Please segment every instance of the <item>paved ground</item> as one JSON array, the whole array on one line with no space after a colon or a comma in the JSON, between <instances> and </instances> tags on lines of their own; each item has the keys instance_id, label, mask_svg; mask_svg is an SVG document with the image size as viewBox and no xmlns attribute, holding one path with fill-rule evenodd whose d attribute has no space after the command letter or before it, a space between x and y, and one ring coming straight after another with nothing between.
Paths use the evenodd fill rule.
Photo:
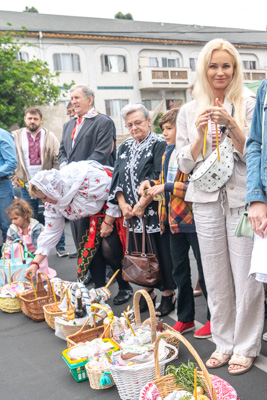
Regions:
<instances>
[{"instance_id":1,"label":"paved ground","mask_svg":"<svg viewBox=\"0 0 267 400\"><path fill-rule=\"evenodd\" d=\"M4 313L0 311L0 354L1 358L0 387L0 400L72 400L81 399L100 400L104 399L119 400L118 393L116 387L106 390L92 390L87 380L78 384L70 374L68 368L62 359L62 352L66 347L65 342L54 335L54 331L44 322L36 323L21 313L13 314ZM232 378L225 367L216 370L216 374L230 382L236 389L241 400L258 400L267 399L267 342L262 342L262 350L255 366L247 374ZM65 258L59 259L53 251L49 258L50 266L57 269L59 277L66 280L75 280L75 261ZM214 344L209 340L198 340L193 338L193 333L189 332L186 336L205 362L214 349ZM196 298L196 323L197 327L206 322L206 307L204 297ZM181 346L179 359L175 363L186 362L190 356L187 350ZM66 229L67 244L70 251L74 250L68 223ZM171 325L177 320L175 312L163 320ZM116 306L113 310L117 316L123 310L123 306ZM117 284L115 282L110 288L114 296L117 292ZM193 264L193 283L196 279L196 268ZM265 331L267 331L267 323L265 323ZM144 320L148 314L144 314Z\"/></svg>"}]
</instances>

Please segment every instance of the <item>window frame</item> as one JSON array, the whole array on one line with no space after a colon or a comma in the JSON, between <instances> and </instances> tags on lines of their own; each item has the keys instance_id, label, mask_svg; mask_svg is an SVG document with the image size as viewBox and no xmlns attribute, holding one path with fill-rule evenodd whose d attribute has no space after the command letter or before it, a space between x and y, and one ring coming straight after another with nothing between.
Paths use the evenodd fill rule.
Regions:
<instances>
[{"instance_id":1,"label":"window frame","mask_svg":"<svg viewBox=\"0 0 267 400\"><path fill-rule=\"evenodd\" d=\"M53 61L54 71L62 73L67 72L65 73L74 72L80 73L81 72L80 55L77 53L64 53L58 52L60 53L53 53ZM63 56L70 56L70 60L72 68L73 69L64 69L64 63ZM76 56L76 61L75 59Z\"/></svg>"}]
</instances>

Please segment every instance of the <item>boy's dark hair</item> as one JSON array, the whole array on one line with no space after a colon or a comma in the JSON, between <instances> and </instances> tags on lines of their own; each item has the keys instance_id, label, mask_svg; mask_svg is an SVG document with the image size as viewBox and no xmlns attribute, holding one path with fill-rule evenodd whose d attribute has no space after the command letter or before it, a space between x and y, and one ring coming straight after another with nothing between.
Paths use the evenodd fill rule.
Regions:
<instances>
[{"instance_id":1,"label":"boy's dark hair","mask_svg":"<svg viewBox=\"0 0 267 400\"><path fill-rule=\"evenodd\" d=\"M163 124L167 123L168 122L172 125L176 126L176 121L179 110L178 108L175 108L168 111L159 119L158 124L161 130L163 130L162 128Z\"/></svg>"},{"instance_id":2,"label":"boy's dark hair","mask_svg":"<svg viewBox=\"0 0 267 400\"><path fill-rule=\"evenodd\" d=\"M26 109L24 115L25 117L27 113L34 115L39 114L39 115L42 120L43 116L42 113L40 109L36 107L30 107Z\"/></svg>"},{"instance_id":3,"label":"boy's dark hair","mask_svg":"<svg viewBox=\"0 0 267 400\"><path fill-rule=\"evenodd\" d=\"M33 211L30 205L24 200L20 198L16 198L6 211L6 213L8 216L13 213L14 213L19 216L21 216L29 220L33 215Z\"/></svg>"}]
</instances>

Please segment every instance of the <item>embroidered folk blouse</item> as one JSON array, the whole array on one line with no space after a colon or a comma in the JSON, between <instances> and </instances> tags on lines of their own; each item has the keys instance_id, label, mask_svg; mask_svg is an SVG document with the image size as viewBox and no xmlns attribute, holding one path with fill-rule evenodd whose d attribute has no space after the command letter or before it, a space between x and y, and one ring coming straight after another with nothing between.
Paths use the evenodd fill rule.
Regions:
<instances>
[{"instance_id":1,"label":"embroidered folk blouse","mask_svg":"<svg viewBox=\"0 0 267 400\"><path fill-rule=\"evenodd\" d=\"M161 161L166 145L165 139L161 136L151 131L146 138L141 143L137 143L135 139L130 138L123 142L119 149L117 159L114 170L110 191L109 202L117 205L116 192L123 192L126 202L133 207L139 200L138 190L141 183L146 179L158 180L161 169ZM152 201L145 210L146 224L146 229L148 233L160 232L160 227L158 213L158 202ZM135 233L142 233L142 219L134 217ZM125 220L123 225L127 226Z\"/></svg>"}]
</instances>

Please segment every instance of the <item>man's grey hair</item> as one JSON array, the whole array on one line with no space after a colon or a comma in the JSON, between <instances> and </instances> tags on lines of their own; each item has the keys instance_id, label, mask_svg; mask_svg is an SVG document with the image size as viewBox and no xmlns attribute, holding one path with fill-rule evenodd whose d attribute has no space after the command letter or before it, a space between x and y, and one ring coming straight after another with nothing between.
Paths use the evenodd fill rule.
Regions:
<instances>
[{"instance_id":1,"label":"man's grey hair","mask_svg":"<svg viewBox=\"0 0 267 400\"><path fill-rule=\"evenodd\" d=\"M122 108L124 109L121 110L121 114L124 120L126 120L127 115L128 115L136 111L142 111L144 118L147 119L150 117L149 112L146 107L142 104L138 103L139 104L129 104Z\"/></svg>"},{"instance_id":2,"label":"man's grey hair","mask_svg":"<svg viewBox=\"0 0 267 400\"><path fill-rule=\"evenodd\" d=\"M70 89L70 93L75 90L81 88L86 98L93 97L93 106L94 104L95 96L94 91L87 86L86 85L78 84L77 85L73 85Z\"/></svg>"}]
</instances>

